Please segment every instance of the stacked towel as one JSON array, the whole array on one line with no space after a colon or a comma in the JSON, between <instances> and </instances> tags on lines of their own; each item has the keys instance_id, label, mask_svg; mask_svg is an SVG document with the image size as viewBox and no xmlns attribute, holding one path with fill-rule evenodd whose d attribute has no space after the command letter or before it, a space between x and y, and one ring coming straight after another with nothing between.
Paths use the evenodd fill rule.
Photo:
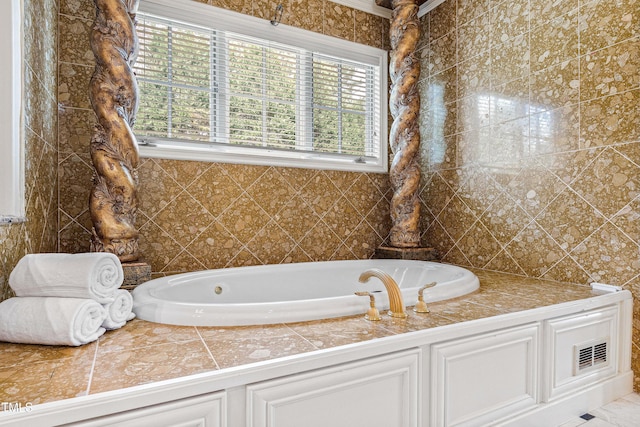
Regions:
<instances>
[{"instance_id":1,"label":"stacked towel","mask_svg":"<svg viewBox=\"0 0 640 427\"><path fill-rule=\"evenodd\" d=\"M88 299L48 297L19 297L7 299L0 304L0 340L17 343L78 346L94 341L104 333L106 329L101 326L106 318L106 311L98 302Z\"/></svg>"},{"instance_id":2,"label":"stacked towel","mask_svg":"<svg viewBox=\"0 0 640 427\"><path fill-rule=\"evenodd\" d=\"M115 254L101 253L64 254L60 253L42 254L30 254L23 257L11 273L9 279L9 284L17 296L52 296L82 298L92 299L102 304L113 302L115 290L120 287L124 279L124 273L120 262Z\"/></svg>"},{"instance_id":3,"label":"stacked towel","mask_svg":"<svg viewBox=\"0 0 640 427\"><path fill-rule=\"evenodd\" d=\"M102 324L102 326L108 330L118 329L123 326L128 321L134 318L135 314L132 312L133 304L133 299L129 291L125 290L117 290L114 301L104 306L106 310L106 318Z\"/></svg>"},{"instance_id":4,"label":"stacked towel","mask_svg":"<svg viewBox=\"0 0 640 427\"><path fill-rule=\"evenodd\" d=\"M128 291L118 289L122 284L125 276L119 260L113 253L95 253L69 254L28 254L20 260L10 275L9 284L18 296L0 303L0 341L22 343L77 346L94 341L108 330L120 328L135 316L132 312L133 300Z\"/></svg>"}]
</instances>

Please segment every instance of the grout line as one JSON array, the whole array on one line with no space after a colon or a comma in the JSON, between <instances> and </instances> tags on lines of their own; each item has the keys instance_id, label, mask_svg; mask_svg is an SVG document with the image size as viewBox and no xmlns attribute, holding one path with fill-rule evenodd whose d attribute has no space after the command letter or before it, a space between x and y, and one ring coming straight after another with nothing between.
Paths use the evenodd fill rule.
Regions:
<instances>
[{"instance_id":1,"label":"grout line","mask_svg":"<svg viewBox=\"0 0 640 427\"><path fill-rule=\"evenodd\" d=\"M217 370L221 369L218 363L213 355L210 350L204 339L196 326L194 326L194 330L195 330L197 334L205 348L208 354L211 358L215 365Z\"/></svg>"},{"instance_id":2,"label":"grout line","mask_svg":"<svg viewBox=\"0 0 640 427\"><path fill-rule=\"evenodd\" d=\"M89 377L86 390L85 391L85 395L89 395L96 365L98 353L100 342L100 340L96 340L96 348L90 371Z\"/></svg>"}]
</instances>

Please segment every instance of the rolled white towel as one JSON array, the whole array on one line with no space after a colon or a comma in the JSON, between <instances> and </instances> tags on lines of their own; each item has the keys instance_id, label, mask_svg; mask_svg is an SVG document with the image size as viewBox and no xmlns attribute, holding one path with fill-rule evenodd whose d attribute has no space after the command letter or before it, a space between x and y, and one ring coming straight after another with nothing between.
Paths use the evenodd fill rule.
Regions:
<instances>
[{"instance_id":1,"label":"rolled white towel","mask_svg":"<svg viewBox=\"0 0 640 427\"><path fill-rule=\"evenodd\" d=\"M106 319L101 325L108 330L117 329L125 325L127 321L133 319L136 315L132 312L133 304L133 299L129 291L125 290L116 290L114 302L104 305L107 315Z\"/></svg>"},{"instance_id":2,"label":"rolled white towel","mask_svg":"<svg viewBox=\"0 0 640 427\"><path fill-rule=\"evenodd\" d=\"M106 311L102 305L90 299L47 297L14 297L0 303L0 341L4 341L16 343L77 346L94 341L104 333L105 329L101 326L106 316Z\"/></svg>"},{"instance_id":3,"label":"rolled white towel","mask_svg":"<svg viewBox=\"0 0 640 427\"><path fill-rule=\"evenodd\" d=\"M17 296L35 296L58 297L89 298L103 304L112 302L114 298L114 292L122 285L124 278L122 266L118 258L113 253L95 252L93 253L65 254L61 253L29 254L21 259L11 273L9 279L9 284Z\"/></svg>"}]
</instances>

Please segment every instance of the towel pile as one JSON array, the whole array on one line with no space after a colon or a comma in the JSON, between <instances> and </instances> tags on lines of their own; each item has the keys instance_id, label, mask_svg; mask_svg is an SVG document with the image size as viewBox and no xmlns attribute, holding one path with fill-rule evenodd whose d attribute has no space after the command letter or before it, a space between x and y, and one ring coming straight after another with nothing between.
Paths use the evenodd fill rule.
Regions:
<instances>
[{"instance_id":1,"label":"towel pile","mask_svg":"<svg viewBox=\"0 0 640 427\"><path fill-rule=\"evenodd\" d=\"M20 260L10 275L9 284L17 296L6 300L0 303L0 341L19 343L78 346L94 341L108 330L120 328L135 316L132 312L133 300L129 291L119 289L125 279L120 261L113 253L52 254L28 254Z\"/></svg>"}]
</instances>

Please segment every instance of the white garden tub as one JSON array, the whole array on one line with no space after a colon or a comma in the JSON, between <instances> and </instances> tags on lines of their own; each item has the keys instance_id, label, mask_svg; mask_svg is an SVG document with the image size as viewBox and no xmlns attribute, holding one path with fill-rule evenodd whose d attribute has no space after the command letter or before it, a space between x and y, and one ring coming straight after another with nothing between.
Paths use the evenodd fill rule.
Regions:
<instances>
[{"instance_id":1,"label":"white garden tub","mask_svg":"<svg viewBox=\"0 0 640 427\"><path fill-rule=\"evenodd\" d=\"M368 269L377 268L391 275L401 288L405 306L415 305L419 287L431 282L437 282L436 286L425 290L425 302L431 302L453 298L472 292L479 287L478 278L471 272L458 266L424 261L396 260L352 260L254 266L212 270L175 275L152 280L140 285L133 291L134 311L138 318L154 322L178 325L203 326L235 326L304 321L352 315L366 312L369 306L369 298L353 295L357 291L382 291L375 294L378 310L388 309L388 298L383 283L375 277L361 284L358 279L361 273Z\"/></svg>"}]
</instances>

